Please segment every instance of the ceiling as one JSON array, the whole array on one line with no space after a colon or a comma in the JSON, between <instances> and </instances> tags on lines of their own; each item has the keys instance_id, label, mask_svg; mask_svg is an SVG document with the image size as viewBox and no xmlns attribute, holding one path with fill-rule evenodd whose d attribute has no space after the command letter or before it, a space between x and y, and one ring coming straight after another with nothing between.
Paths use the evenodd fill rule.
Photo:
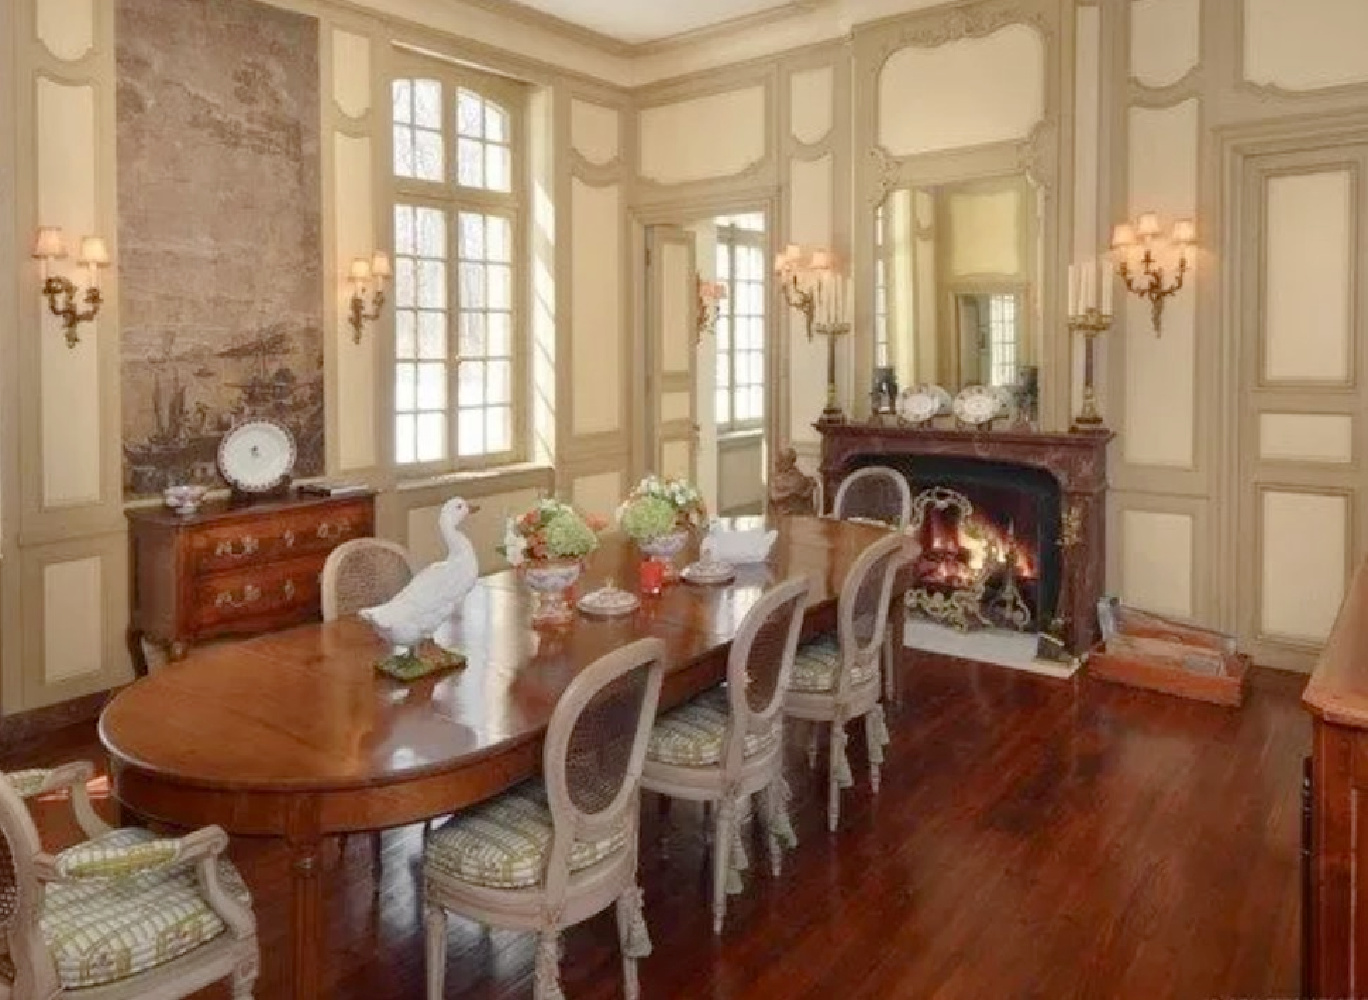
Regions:
<instances>
[{"instance_id":1,"label":"ceiling","mask_svg":"<svg viewBox=\"0 0 1368 1000\"><path fill-rule=\"evenodd\" d=\"M628 44L645 43L724 23L765 11L788 6L807 6L810 1L797 4L792 0L512 0L522 5Z\"/></svg>"}]
</instances>

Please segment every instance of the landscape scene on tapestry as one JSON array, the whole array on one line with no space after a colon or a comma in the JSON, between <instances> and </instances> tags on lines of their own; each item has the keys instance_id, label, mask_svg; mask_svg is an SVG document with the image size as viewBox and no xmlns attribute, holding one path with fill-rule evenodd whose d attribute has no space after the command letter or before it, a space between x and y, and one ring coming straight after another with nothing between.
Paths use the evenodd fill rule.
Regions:
<instances>
[{"instance_id":1,"label":"landscape scene on tapestry","mask_svg":"<svg viewBox=\"0 0 1368 1000\"><path fill-rule=\"evenodd\" d=\"M246 0L116 0L118 84L117 144L122 388L123 477L126 496L143 496L183 482L220 485L215 456L224 433L244 420L268 418L289 427L299 449L295 476L320 475L324 468L323 290L321 276L318 27L315 19Z\"/></svg>"}]
</instances>

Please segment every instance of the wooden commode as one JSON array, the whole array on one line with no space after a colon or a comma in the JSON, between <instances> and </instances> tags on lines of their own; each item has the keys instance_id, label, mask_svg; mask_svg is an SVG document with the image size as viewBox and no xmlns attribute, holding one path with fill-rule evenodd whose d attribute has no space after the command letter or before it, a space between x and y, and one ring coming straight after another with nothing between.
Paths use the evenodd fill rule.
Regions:
<instances>
[{"instance_id":1,"label":"wooden commode","mask_svg":"<svg viewBox=\"0 0 1368 1000\"><path fill-rule=\"evenodd\" d=\"M184 516L162 506L129 510L131 594L130 645L139 674L146 672L142 640L164 647L172 658L180 658L192 644L225 637L254 635L316 620L320 614L319 574L330 551L346 540L374 535L374 498L372 494L320 497L294 495L240 506L224 501L209 502L196 513Z\"/></svg>"}]
</instances>

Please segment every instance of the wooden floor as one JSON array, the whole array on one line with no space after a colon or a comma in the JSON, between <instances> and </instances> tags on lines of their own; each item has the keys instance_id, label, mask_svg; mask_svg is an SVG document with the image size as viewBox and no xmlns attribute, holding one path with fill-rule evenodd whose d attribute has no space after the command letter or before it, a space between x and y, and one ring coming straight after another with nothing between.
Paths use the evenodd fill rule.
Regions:
<instances>
[{"instance_id":1,"label":"wooden floor","mask_svg":"<svg viewBox=\"0 0 1368 1000\"><path fill-rule=\"evenodd\" d=\"M840 833L825 832L821 782L794 759L795 817L801 842L779 882L760 870L747 875L747 893L731 900L725 937L714 941L708 923L701 813L681 804L662 822L648 804L642 872L656 954L641 965L647 1000L761 998L995 1000L999 998L1187 998L1295 996L1299 977L1299 780L1310 729L1298 700L1304 678L1258 670L1247 706L1235 712L1093 682L1055 682L994 667L919 658L908 663L905 706L891 718L893 741L881 796L871 800L861 755L856 759L858 786L846 795ZM361 1000L409 1000L422 996L423 976L417 881L418 833L412 830L386 835L385 872L376 897L364 838L356 838L331 871L329 997ZM446 995L480 1000L531 996L532 939L453 921ZM286 866L279 849L245 841L233 849L256 895L265 958L258 998L282 996ZM615 928L606 915L566 934L563 982L569 1000L621 996ZM92 726L81 726L34 747L8 749L0 759L5 767L100 755ZM72 834L43 807L42 826L52 848Z\"/></svg>"}]
</instances>

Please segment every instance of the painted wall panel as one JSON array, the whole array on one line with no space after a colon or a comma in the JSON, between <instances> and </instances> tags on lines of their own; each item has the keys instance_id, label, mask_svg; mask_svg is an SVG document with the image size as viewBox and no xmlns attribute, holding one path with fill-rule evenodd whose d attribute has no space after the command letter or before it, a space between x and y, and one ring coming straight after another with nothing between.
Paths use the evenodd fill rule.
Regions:
<instances>
[{"instance_id":1,"label":"painted wall panel","mask_svg":"<svg viewBox=\"0 0 1368 1000\"><path fill-rule=\"evenodd\" d=\"M506 567L505 561L494 549L502 541L506 517L517 515L532 506L542 495L538 490L521 490L479 498L475 501L481 509L470 516L462 526L462 530L471 541L479 558L481 573L493 572ZM445 557L447 548L441 538L437 522L440 506L410 509L407 520L407 547L422 566Z\"/></svg>"},{"instance_id":2,"label":"painted wall panel","mask_svg":"<svg viewBox=\"0 0 1368 1000\"><path fill-rule=\"evenodd\" d=\"M572 429L578 434L618 430L622 421L621 363L623 330L621 245L622 201L620 186L593 187L576 179L571 182L572 336L572 369L575 386L593 386L595 391L574 393Z\"/></svg>"},{"instance_id":3,"label":"painted wall panel","mask_svg":"<svg viewBox=\"0 0 1368 1000\"><path fill-rule=\"evenodd\" d=\"M686 420L691 418L691 397L689 393L662 393L660 401L660 419L664 422L679 420Z\"/></svg>"},{"instance_id":4,"label":"painted wall panel","mask_svg":"<svg viewBox=\"0 0 1368 1000\"><path fill-rule=\"evenodd\" d=\"M338 404L336 411L337 453L340 470L363 469L376 465L377 371L373 339L376 335L376 324L368 324L358 345L348 318L350 291L345 279L351 261L357 257L368 258L376 245L372 221L372 140L334 133L334 149L336 268L337 325L335 340Z\"/></svg>"},{"instance_id":5,"label":"painted wall panel","mask_svg":"<svg viewBox=\"0 0 1368 1000\"><path fill-rule=\"evenodd\" d=\"M662 476L688 479L692 477L690 445L686 442L674 440L665 442L662 446L661 453L661 467L659 472Z\"/></svg>"},{"instance_id":6,"label":"painted wall panel","mask_svg":"<svg viewBox=\"0 0 1368 1000\"><path fill-rule=\"evenodd\" d=\"M1161 87L1175 83L1198 64L1200 44L1200 0L1134 0L1131 4L1131 67L1133 76L1146 86Z\"/></svg>"},{"instance_id":7,"label":"painted wall panel","mask_svg":"<svg viewBox=\"0 0 1368 1000\"><path fill-rule=\"evenodd\" d=\"M110 333L101 319L80 327L81 344L73 350L66 346L60 322L41 307L41 424L43 505L57 507L98 502L100 498L100 388L97 344ZM73 259L55 264L53 272L66 273L80 285L87 279L72 264L82 236L99 232L96 199L97 130L95 88L87 85L66 85L40 75L36 82L38 212L39 224L62 226ZM40 308L36 297L31 307Z\"/></svg>"},{"instance_id":8,"label":"painted wall panel","mask_svg":"<svg viewBox=\"0 0 1368 1000\"><path fill-rule=\"evenodd\" d=\"M573 503L584 513L610 517L614 515L625 494L623 474L617 471L579 477L575 480L573 488Z\"/></svg>"},{"instance_id":9,"label":"painted wall panel","mask_svg":"<svg viewBox=\"0 0 1368 1000\"><path fill-rule=\"evenodd\" d=\"M370 41L366 37L335 28L332 33L333 57L333 96L338 109L344 114L354 119L362 118L371 108L371 84Z\"/></svg>"},{"instance_id":10,"label":"painted wall panel","mask_svg":"<svg viewBox=\"0 0 1368 1000\"><path fill-rule=\"evenodd\" d=\"M1035 29L1024 25L1010 25L982 39L966 39L934 48L904 48L890 56L879 77L879 111L877 132L880 143L893 155L907 155L1024 138L1044 115L1044 43ZM934 100L908 100L908 95L936 95Z\"/></svg>"},{"instance_id":11,"label":"painted wall panel","mask_svg":"<svg viewBox=\"0 0 1368 1000\"><path fill-rule=\"evenodd\" d=\"M1353 176L1347 169L1299 175L1269 178L1266 204L1264 374L1268 381L1344 381L1349 377L1352 340L1353 260Z\"/></svg>"},{"instance_id":12,"label":"painted wall panel","mask_svg":"<svg viewBox=\"0 0 1368 1000\"><path fill-rule=\"evenodd\" d=\"M757 438L742 445L734 443L723 446L719 453L719 511L723 513L742 508L750 508L763 504L765 497L765 466L763 440Z\"/></svg>"},{"instance_id":13,"label":"painted wall panel","mask_svg":"<svg viewBox=\"0 0 1368 1000\"><path fill-rule=\"evenodd\" d=\"M690 369L691 356L693 351L694 303L691 297L692 285L689 274L689 252L685 245L678 243L665 243L660 250L658 266L661 283L661 303L660 370L666 374L687 373ZM665 415L666 406L675 405L663 394L660 401L662 419L668 419Z\"/></svg>"},{"instance_id":14,"label":"painted wall panel","mask_svg":"<svg viewBox=\"0 0 1368 1000\"><path fill-rule=\"evenodd\" d=\"M1073 260L1092 259L1099 251L1099 186L1101 175L1101 16L1099 7L1081 6L1076 10L1075 92L1074 201ZM1076 334L1072 352L1071 413L1081 412L1085 365L1083 337ZM1099 343L1096 364L1098 373L1108 373L1105 343ZM1105 414L1107 393L1105 376L1099 379L1098 395Z\"/></svg>"},{"instance_id":15,"label":"painted wall panel","mask_svg":"<svg viewBox=\"0 0 1368 1000\"><path fill-rule=\"evenodd\" d=\"M66 61L74 61L88 54L93 49L95 32L93 0L37 0L34 4L35 27L38 38L53 56Z\"/></svg>"},{"instance_id":16,"label":"painted wall panel","mask_svg":"<svg viewBox=\"0 0 1368 1000\"><path fill-rule=\"evenodd\" d=\"M1199 268L1189 274L1185 290L1166 303L1162 335L1156 336L1151 324L1149 307L1136 296L1125 295L1125 404L1123 418L1124 459L1131 464L1190 468L1194 460L1196 357L1195 319L1198 283L1203 279ZM1167 220L1197 216L1198 101L1192 100L1164 109L1131 108L1129 127L1129 216L1150 210L1158 211Z\"/></svg>"},{"instance_id":17,"label":"painted wall panel","mask_svg":"<svg viewBox=\"0 0 1368 1000\"><path fill-rule=\"evenodd\" d=\"M1349 542L1349 501L1344 496L1272 491L1263 492L1261 508L1262 526L1260 537L1262 552L1260 631L1266 636L1316 643L1323 642L1329 633L1345 592L1346 548Z\"/></svg>"},{"instance_id":18,"label":"painted wall panel","mask_svg":"<svg viewBox=\"0 0 1368 1000\"><path fill-rule=\"evenodd\" d=\"M802 143L813 144L825 138L834 124L835 96L835 70L831 67L820 68L794 73L790 79L790 119L792 136Z\"/></svg>"},{"instance_id":19,"label":"painted wall panel","mask_svg":"<svg viewBox=\"0 0 1368 1000\"><path fill-rule=\"evenodd\" d=\"M790 431L793 441L815 441L818 437L812 426L825 405L827 353L825 343L818 337L808 340L803 321L797 313L785 307L781 315L788 325L790 356ZM806 245L829 246L833 241L834 185L834 160L828 155L811 161L792 160L790 166L789 201L789 241Z\"/></svg>"},{"instance_id":20,"label":"painted wall panel","mask_svg":"<svg viewBox=\"0 0 1368 1000\"><path fill-rule=\"evenodd\" d=\"M639 114L640 171L643 177L661 184L675 184L736 175L764 159L767 143L765 87L754 86L728 92L644 109Z\"/></svg>"},{"instance_id":21,"label":"painted wall panel","mask_svg":"<svg viewBox=\"0 0 1368 1000\"><path fill-rule=\"evenodd\" d=\"M575 99L571 100L571 141L574 149L590 162L597 165L605 165L617 159L621 151L619 113L616 109Z\"/></svg>"},{"instance_id":22,"label":"painted wall panel","mask_svg":"<svg viewBox=\"0 0 1368 1000\"><path fill-rule=\"evenodd\" d=\"M104 617L102 607L102 564L98 556L76 560L52 563L43 568L44 677L47 684L101 672Z\"/></svg>"},{"instance_id":23,"label":"painted wall panel","mask_svg":"<svg viewBox=\"0 0 1368 1000\"><path fill-rule=\"evenodd\" d=\"M1194 519L1189 515L1131 509L1123 511L1120 521L1122 599L1128 604L1158 613L1186 617L1193 616Z\"/></svg>"},{"instance_id":24,"label":"painted wall panel","mask_svg":"<svg viewBox=\"0 0 1368 1000\"><path fill-rule=\"evenodd\" d=\"M1253 83L1274 85L1288 90L1312 90L1368 81L1368 47L1363 43L1368 36L1368 3L1357 0L1244 0L1244 77Z\"/></svg>"},{"instance_id":25,"label":"painted wall panel","mask_svg":"<svg viewBox=\"0 0 1368 1000\"><path fill-rule=\"evenodd\" d=\"M1262 413L1259 418L1259 458L1265 461L1309 462L1347 464L1353 460L1353 417L1340 414Z\"/></svg>"},{"instance_id":26,"label":"painted wall panel","mask_svg":"<svg viewBox=\"0 0 1368 1000\"><path fill-rule=\"evenodd\" d=\"M1021 208L1019 191L1010 190L993 192L955 193L948 198L948 212L951 238L950 269L953 276L987 275L1016 275L1022 272L1024 263L1021 259L1022 238L1020 232Z\"/></svg>"}]
</instances>

